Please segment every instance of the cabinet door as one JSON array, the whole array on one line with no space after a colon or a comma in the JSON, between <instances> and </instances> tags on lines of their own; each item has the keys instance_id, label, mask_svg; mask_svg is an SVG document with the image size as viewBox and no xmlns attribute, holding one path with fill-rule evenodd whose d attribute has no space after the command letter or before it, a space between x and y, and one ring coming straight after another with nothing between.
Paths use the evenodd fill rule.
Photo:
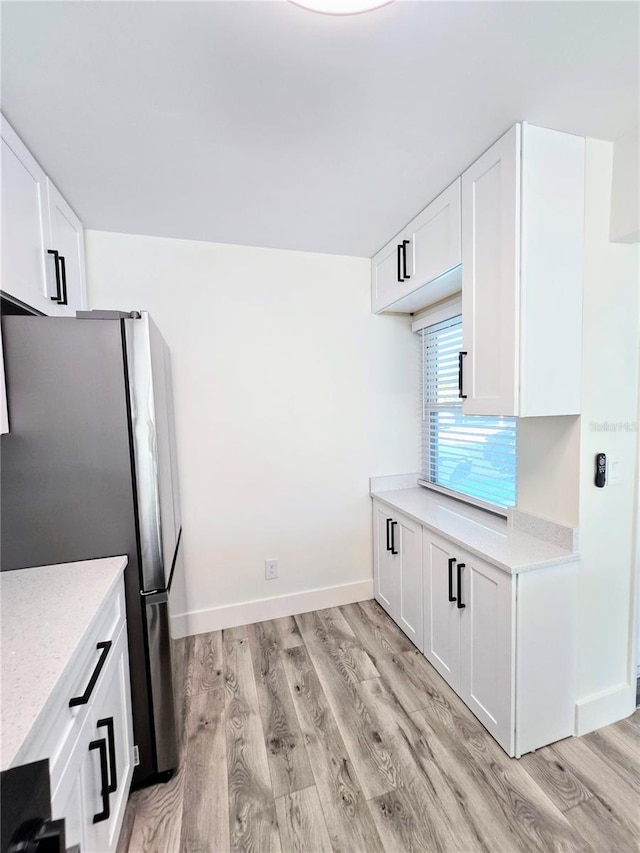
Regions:
<instances>
[{"instance_id":1,"label":"cabinet door","mask_svg":"<svg viewBox=\"0 0 640 853\"><path fill-rule=\"evenodd\" d=\"M423 593L422 548L422 526L396 513L394 517L396 524L394 535L398 554L391 559L399 586L398 595L397 623L416 646L423 652Z\"/></svg>"},{"instance_id":2,"label":"cabinet door","mask_svg":"<svg viewBox=\"0 0 640 853\"><path fill-rule=\"evenodd\" d=\"M52 303L51 313L62 315L75 316L75 312L86 307L85 265L84 258L84 234L81 222L53 184L47 179L49 230L49 248L57 251L61 259L59 263L61 276L63 264L66 283L67 305Z\"/></svg>"},{"instance_id":3,"label":"cabinet door","mask_svg":"<svg viewBox=\"0 0 640 853\"><path fill-rule=\"evenodd\" d=\"M133 770L132 758L133 742L128 658L126 640L126 627L124 625L114 646L114 653L109 670L93 703L92 712L93 737L94 741L104 741L106 751L110 792L108 796L110 814L108 818L93 824L93 815L100 814L103 809L102 782L102 766L104 755L100 749L91 750L89 769L84 790L85 804L85 813L90 816L85 828L85 850L89 853L105 853L115 850L126 806Z\"/></svg>"},{"instance_id":4,"label":"cabinet door","mask_svg":"<svg viewBox=\"0 0 640 853\"><path fill-rule=\"evenodd\" d=\"M394 567L391 562L390 541L392 514L390 509L374 501L373 507L374 515L374 595L376 599L392 618L396 619L397 609L397 587Z\"/></svg>"},{"instance_id":5,"label":"cabinet door","mask_svg":"<svg viewBox=\"0 0 640 853\"><path fill-rule=\"evenodd\" d=\"M371 272L372 276L372 311L376 313L394 305L392 304L414 288L412 277L404 281L404 269L402 253L402 242L406 237L404 230L399 234L377 253L372 260ZM409 248L408 244L405 250L407 254L407 266L410 267Z\"/></svg>"},{"instance_id":6,"label":"cabinet door","mask_svg":"<svg viewBox=\"0 0 640 853\"><path fill-rule=\"evenodd\" d=\"M514 716L515 694L514 688L515 644L514 619L515 597L515 577L467 555L460 554L459 558L465 562L462 572L463 617L461 625L460 653L461 659L461 697L490 733L510 755L514 755Z\"/></svg>"},{"instance_id":7,"label":"cabinet door","mask_svg":"<svg viewBox=\"0 0 640 853\"><path fill-rule=\"evenodd\" d=\"M467 354L463 362L463 410L465 414L518 416L519 354L519 296L521 129L517 124L462 175L462 277L463 349Z\"/></svg>"},{"instance_id":8,"label":"cabinet door","mask_svg":"<svg viewBox=\"0 0 640 853\"><path fill-rule=\"evenodd\" d=\"M46 175L3 117L1 123L1 160L2 180L1 184L2 252L2 290L27 305L43 313L51 313L51 307L54 303L50 300L45 266L47 230L46 213Z\"/></svg>"},{"instance_id":9,"label":"cabinet door","mask_svg":"<svg viewBox=\"0 0 640 853\"><path fill-rule=\"evenodd\" d=\"M418 286L433 280L461 263L460 178L443 192L416 217L408 227L409 249L411 261L411 273L414 285Z\"/></svg>"},{"instance_id":10,"label":"cabinet door","mask_svg":"<svg viewBox=\"0 0 640 853\"><path fill-rule=\"evenodd\" d=\"M456 691L460 692L460 633L461 615L464 611L457 608L457 586L456 559L457 553L455 546L425 529L423 535L424 579L424 654L435 668Z\"/></svg>"}]
</instances>

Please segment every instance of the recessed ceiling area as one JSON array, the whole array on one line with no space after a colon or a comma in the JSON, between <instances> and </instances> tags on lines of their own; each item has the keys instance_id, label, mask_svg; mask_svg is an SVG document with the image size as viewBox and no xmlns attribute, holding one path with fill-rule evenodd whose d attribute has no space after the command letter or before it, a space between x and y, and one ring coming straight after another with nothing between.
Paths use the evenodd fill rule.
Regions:
<instances>
[{"instance_id":1,"label":"recessed ceiling area","mask_svg":"<svg viewBox=\"0 0 640 853\"><path fill-rule=\"evenodd\" d=\"M2 2L2 111L89 229L369 257L518 119L585 136L614 140L638 123L639 5L633 2L400 2L349 18L319 15L284 1L232 2Z\"/></svg>"}]
</instances>

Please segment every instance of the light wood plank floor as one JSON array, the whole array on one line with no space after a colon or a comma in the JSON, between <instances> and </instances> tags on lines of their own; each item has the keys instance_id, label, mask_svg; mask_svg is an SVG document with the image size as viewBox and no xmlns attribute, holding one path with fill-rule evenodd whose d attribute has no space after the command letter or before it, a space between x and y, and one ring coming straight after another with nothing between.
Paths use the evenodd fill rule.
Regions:
<instances>
[{"instance_id":1,"label":"light wood plank floor","mask_svg":"<svg viewBox=\"0 0 640 853\"><path fill-rule=\"evenodd\" d=\"M490 853L525 851L586 851L623 853L640 850L640 710L624 721L579 739L570 738L517 760L509 759L454 693L376 603L371 601L189 638L178 643L175 663L182 750L181 768L170 782L131 795L119 845L119 853L225 853L231 851L318 853L374 853L378 851L484 851Z\"/></svg>"}]
</instances>

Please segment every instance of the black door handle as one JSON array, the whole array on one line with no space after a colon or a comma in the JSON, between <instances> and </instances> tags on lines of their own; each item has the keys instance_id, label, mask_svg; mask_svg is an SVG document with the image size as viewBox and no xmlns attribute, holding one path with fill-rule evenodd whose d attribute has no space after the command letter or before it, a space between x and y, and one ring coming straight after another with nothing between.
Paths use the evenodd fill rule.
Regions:
<instances>
[{"instance_id":1,"label":"black door handle","mask_svg":"<svg viewBox=\"0 0 640 853\"><path fill-rule=\"evenodd\" d=\"M406 247L410 244L410 240L403 240L402 243L403 268L403 279L408 281L411 277L407 272L407 258Z\"/></svg>"},{"instance_id":2,"label":"black door handle","mask_svg":"<svg viewBox=\"0 0 640 853\"><path fill-rule=\"evenodd\" d=\"M101 782L102 811L93 816L93 824L98 823L109 819L110 815L109 786L107 759L107 746L105 737L90 742L89 746L89 750L98 749L100 760Z\"/></svg>"},{"instance_id":3,"label":"black door handle","mask_svg":"<svg viewBox=\"0 0 640 853\"><path fill-rule=\"evenodd\" d=\"M114 718L108 717L97 721L97 728L106 727L107 732L109 763L109 775L110 779L108 787L108 793L116 792L118 786L115 741Z\"/></svg>"},{"instance_id":4,"label":"black door handle","mask_svg":"<svg viewBox=\"0 0 640 853\"><path fill-rule=\"evenodd\" d=\"M459 395L460 399L466 399L467 395L463 393L463 357L467 355L467 351L459 351L459 373L458 377Z\"/></svg>"},{"instance_id":5,"label":"black door handle","mask_svg":"<svg viewBox=\"0 0 640 853\"><path fill-rule=\"evenodd\" d=\"M458 609L462 609L467 606L462 602L462 585L461 570L467 565L463 563L457 563L457 590L458 594L457 607Z\"/></svg>"},{"instance_id":6,"label":"black door handle","mask_svg":"<svg viewBox=\"0 0 640 853\"><path fill-rule=\"evenodd\" d=\"M59 257L57 250L47 250L47 254L53 255L54 259L54 265L56 281L56 295L50 297L51 301L61 303L62 295L60 273L58 261Z\"/></svg>"},{"instance_id":7,"label":"black door handle","mask_svg":"<svg viewBox=\"0 0 640 853\"><path fill-rule=\"evenodd\" d=\"M403 248L402 244L397 244L397 280L400 284L403 280L402 273L402 268L401 263L402 265L401 253Z\"/></svg>"},{"instance_id":8,"label":"black door handle","mask_svg":"<svg viewBox=\"0 0 640 853\"><path fill-rule=\"evenodd\" d=\"M66 268L65 258L61 254L57 257L59 257L61 272L62 298L59 300L59 304L68 305L67 296Z\"/></svg>"},{"instance_id":9,"label":"black door handle","mask_svg":"<svg viewBox=\"0 0 640 853\"><path fill-rule=\"evenodd\" d=\"M73 707L81 705L87 704L90 698L101 671L103 667L110 649L112 645L111 641L97 643L96 648L103 651L92 674L86 689L82 696L72 698L69 702L69 707Z\"/></svg>"},{"instance_id":10,"label":"black door handle","mask_svg":"<svg viewBox=\"0 0 640 853\"><path fill-rule=\"evenodd\" d=\"M448 598L449 602L455 602L456 598L453 594L453 566L456 561L456 558L448 558Z\"/></svg>"},{"instance_id":11,"label":"black door handle","mask_svg":"<svg viewBox=\"0 0 640 853\"><path fill-rule=\"evenodd\" d=\"M399 553L395 549L395 527L398 522L393 520L391 522L391 551L392 555L396 555Z\"/></svg>"},{"instance_id":12,"label":"black door handle","mask_svg":"<svg viewBox=\"0 0 640 853\"><path fill-rule=\"evenodd\" d=\"M391 552L392 548L390 544L390 525L392 521L392 518L386 518L386 550Z\"/></svg>"}]
</instances>

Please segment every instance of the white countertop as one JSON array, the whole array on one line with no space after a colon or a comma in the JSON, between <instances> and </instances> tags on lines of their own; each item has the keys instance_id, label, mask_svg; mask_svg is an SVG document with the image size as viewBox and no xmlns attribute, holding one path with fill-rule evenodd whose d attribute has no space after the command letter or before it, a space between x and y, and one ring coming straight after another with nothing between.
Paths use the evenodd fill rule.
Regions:
<instances>
[{"instance_id":1,"label":"white countertop","mask_svg":"<svg viewBox=\"0 0 640 853\"><path fill-rule=\"evenodd\" d=\"M39 720L45 717L55 697L56 687L68 665L81 645L102 603L115 587L127 563L126 556L114 557L4 572L0 573L0 688L0 770L10 767L28 745Z\"/></svg>"},{"instance_id":2,"label":"white countertop","mask_svg":"<svg viewBox=\"0 0 640 853\"><path fill-rule=\"evenodd\" d=\"M384 491L372 491L370 495L408 516L419 523L508 573L513 574L529 571L560 563L570 562L579 559L579 553L509 527L506 520L487 512L422 487L417 487Z\"/></svg>"}]
</instances>

